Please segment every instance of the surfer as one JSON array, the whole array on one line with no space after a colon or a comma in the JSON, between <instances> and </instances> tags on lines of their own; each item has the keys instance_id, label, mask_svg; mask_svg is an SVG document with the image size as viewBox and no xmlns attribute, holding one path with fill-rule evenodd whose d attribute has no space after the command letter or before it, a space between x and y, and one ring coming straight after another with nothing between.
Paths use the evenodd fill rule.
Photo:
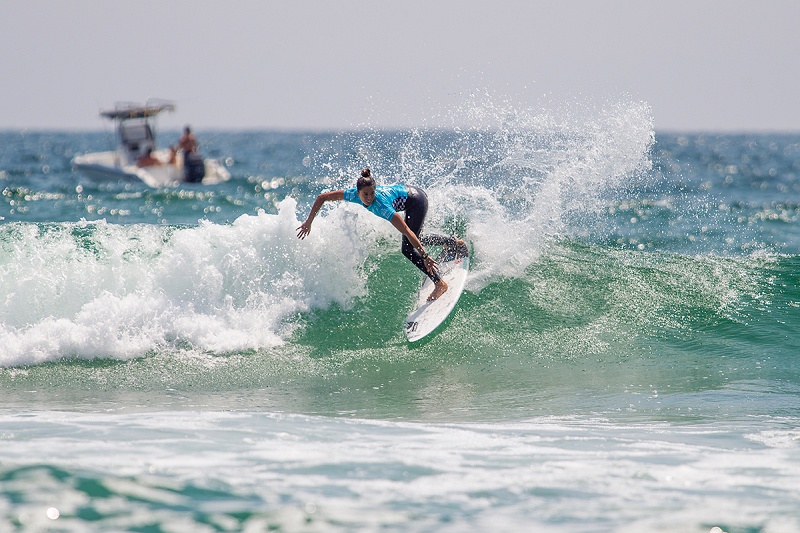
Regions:
<instances>
[{"instance_id":1,"label":"surfer","mask_svg":"<svg viewBox=\"0 0 800 533\"><path fill-rule=\"evenodd\" d=\"M354 188L321 193L316 199L307 218L297 229L298 238L303 239L310 233L313 220L325 202L344 200L362 205L374 214L389 221L402 235L402 253L434 283L434 288L427 301L435 300L447 291L449 285L438 275L438 263L428 255L423 247L423 240L426 245L462 247L465 243L461 240L442 235L429 234L419 237L427 213L428 201L425 192L418 187L399 184L385 186L376 184L369 168L364 168ZM399 215L398 211L405 211L405 219Z\"/></svg>"}]
</instances>

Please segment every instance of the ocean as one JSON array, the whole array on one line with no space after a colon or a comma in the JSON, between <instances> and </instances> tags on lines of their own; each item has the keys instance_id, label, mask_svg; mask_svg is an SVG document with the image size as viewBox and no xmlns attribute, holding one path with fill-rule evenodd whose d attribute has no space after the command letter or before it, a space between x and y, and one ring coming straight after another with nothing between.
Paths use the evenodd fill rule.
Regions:
<instances>
[{"instance_id":1,"label":"ocean","mask_svg":"<svg viewBox=\"0 0 800 533\"><path fill-rule=\"evenodd\" d=\"M95 182L71 168L74 155L109 149L111 132L3 131L0 138L0 530L14 532L361 532L799 532L800 519L800 134L660 132L648 104L622 101L534 110L482 103L453 110L454 126L390 131L371 128L335 132L197 131L202 153L224 163L233 177L227 183L151 189L137 182ZM472 248L472 268L460 302L444 326L419 345L406 342L403 325L422 276L400 253L399 235L388 223L351 204L327 204L302 242L295 235L317 193L351 186L365 165L381 183L406 182L426 189L431 205L425 230L461 235ZM176 142L179 132L160 132L161 145Z\"/></svg>"}]
</instances>

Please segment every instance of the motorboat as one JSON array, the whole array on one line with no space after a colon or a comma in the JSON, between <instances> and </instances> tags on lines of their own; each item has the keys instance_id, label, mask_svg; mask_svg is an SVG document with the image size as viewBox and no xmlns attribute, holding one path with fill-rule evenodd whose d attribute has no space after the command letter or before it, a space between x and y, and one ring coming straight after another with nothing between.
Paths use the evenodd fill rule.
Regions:
<instances>
[{"instance_id":1,"label":"motorboat","mask_svg":"<svg viewBox=\"0 0 800 533\"><path fill-rule=\"evenodd\" d=\"M89 153L77 156L72 161L74 168L93 179L108 180L139 180L151 187L173 186L183 183L215 184L230 179L230 174L224 166L214 159L204 159L196 150L185 153L177 147L158 149L156 143L156 117L163 112L175 112L175 104L168 101L150 99L143 105L135 103L117 103L113 110L101 111L100 116L114 121L116 132L116 148L112 151Z\"/></svg>"}]
</instances>

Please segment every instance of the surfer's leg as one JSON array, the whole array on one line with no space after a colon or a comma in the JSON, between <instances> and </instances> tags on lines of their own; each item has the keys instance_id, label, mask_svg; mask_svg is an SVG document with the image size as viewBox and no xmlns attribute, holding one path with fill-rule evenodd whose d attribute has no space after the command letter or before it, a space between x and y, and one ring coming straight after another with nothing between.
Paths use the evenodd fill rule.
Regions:
<instances>
[{"instance_id":1,"label":"surfer's leg","mask_svg":"<svg viewBox=\"0 0 800 533\"><path fill-rule=\"evenodd\" d=\"M466 249L464 241L454 237L438 234L426 234L420 237L420 241L423 245L436 246L443 246L445 249L450 248L452 252L446 252L441 256L446 260L450 260L455 257L459 257L459 252L461 248ZM435 283L434 289L426 300L432 301L437 299L448 290L448 285L442 279L440 283Z\"/></svg>"},{"instance_id":2,"label":"surfer's leg","mask_svg":"<svg viewBox=\"0 0 800 533\"><path fill-rule=\"evenodd\" d=\"M425 246L443 246L442 260L447 261L461 257L465 257L469 255L467 247L464 241L453 236L437 234L430 234L426 233L420 237L420 242Z\"/></svg>"},{"instance_id":3,"label":"surfer's leg","mask_svg":"<svg viewBox=\"0 0 800 533\"><path fill-rule=\"evenodd\" d=\"M426 195L423 190L413 187L409 187L409 195L406 202L405 209L405 223L418 238L427 213L428 204ZM407 238L403 235L401 249L403 254L419 269L432 280L435 284L444 283L437 273L431 274L426 268L422 257L413 247Z\"/></svg>"},{"instance_id":4,"label":"surfer's leg","mask_svg":"<svg viewBox=\"0 0 800 533\"><path fill-rule=\"evenodd\" d=\"M435 283L441 282L441 279L437 273L432 274L427 270L422 257L413 247L406 237L402 236L402 247L401 247L403 255L407 257L411 262Z\"/></svg>"},{"instance_id":5,"label":"surfer's leg","mask_svg":"<svg viewBox=\"0 0 800 533\"><path fill-rule=\"evenodd\" d=\"M429 302L436 299L447 291L448 285L436 272L432 273L428 271L421 256L415 251L407 238L403 235L402 240L402 250L404 255L421 271L427 276L429 277L434 284L434 289L427 299Z\"/></svg>"},{"instance_id":6,"label":"surfer's leg","mask_svg":"<svg viewBox=\"0 0 800 533\"><path fill-rule=\"evenodd\" d=\"M420 241L423 245L440 246L448 246L455 245L456 243L455 239L452 237L444 235L432 233L426 233L420 237Z\"/></svg>"},{"instance_id":7,"label":"surfer's leg","mask_svg":"<svg viewBox=\"0 0 800 533\"><path fill-rule=\"evenodd\" d=\"M423 224L427 214L428 206L428 201L424 191L416 187L408 186L409 194L405 204L405 223L419 239Z\"/></svg>"},{"instance_id":8,"label":"surfer's leg","mask_svg":"<svg viewBox=\"0 0 800 533\"><path fill-rule=\"evenodd\" d=\"M453 236L431 233L421 234L423 224L427 214L428 204L427 197L421 189L414 187L409 187L409 196L406 202L405 217L405 221L408 226L420 240L422 245L455 247L465 244L462 240L458 239Z\"/></svg>"}]
</instances>

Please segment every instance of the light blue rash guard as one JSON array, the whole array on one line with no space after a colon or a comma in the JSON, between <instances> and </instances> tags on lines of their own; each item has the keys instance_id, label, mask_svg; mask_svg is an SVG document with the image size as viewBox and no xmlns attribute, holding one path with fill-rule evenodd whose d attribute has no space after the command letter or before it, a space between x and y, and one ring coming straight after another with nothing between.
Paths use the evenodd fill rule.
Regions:
<instances>
[{"instance_id":1,"label":"light blue rash guard","mask_svg":"<svg viewBox=\"0 0 800 533\"><path fill-rule=\"evenodd\" d=\"M375 186L375 198L373 202L370 206L365 206L358 195L356 187L344 190L344 200L364 206L372 213L380 217L390 221L396 212L405 210L405 206L408 195L408 190L406 186L402 184L396 184L387 186L379 185Z\"/></svg>"}]
</instances>

